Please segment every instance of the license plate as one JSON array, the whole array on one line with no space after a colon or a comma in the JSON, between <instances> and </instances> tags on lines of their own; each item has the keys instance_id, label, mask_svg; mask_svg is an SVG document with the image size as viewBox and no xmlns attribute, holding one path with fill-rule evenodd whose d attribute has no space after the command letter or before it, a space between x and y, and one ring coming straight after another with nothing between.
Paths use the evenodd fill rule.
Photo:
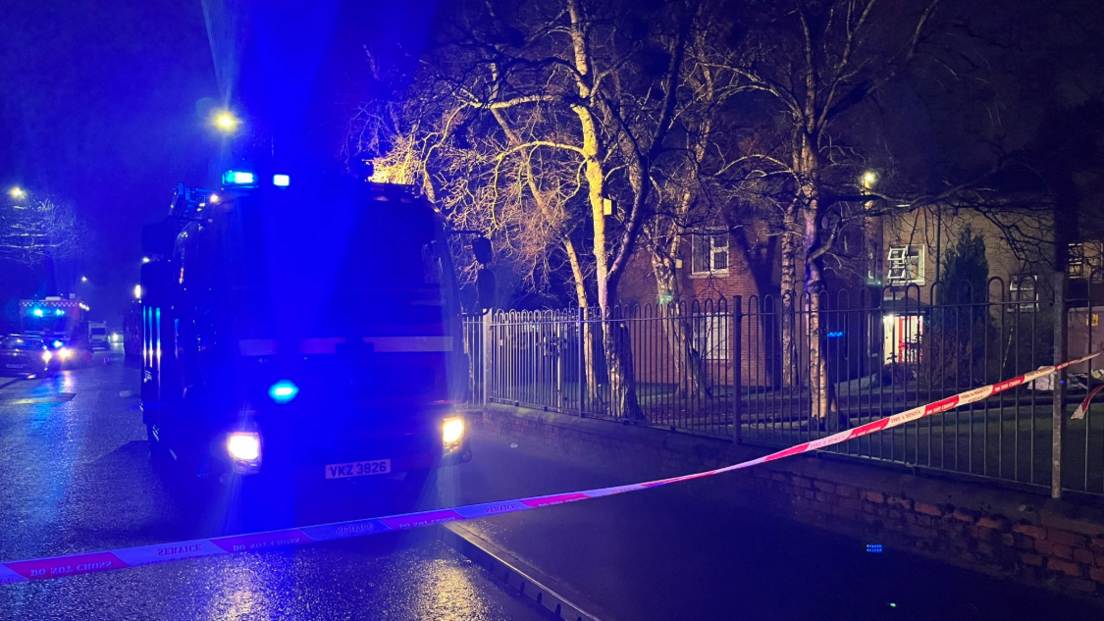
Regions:
<instances>
[{"instance_id":1,"label":"license plate","mask_svg":"<svg viewBox=\"0 0 1104 621\"><path fill-rule=\"evenodd\" d=\"M25 365L19 364L8 364L7 363L6 368L17 369L21 369L25 367Z\"/></svg>"},{"instance_id":2,"label":"license plate","mask_svg":"<svg viewBox=\"0 0 1104 621\"><path fill-rule=\"evenodd\" d=\"M391 472L391 463L389 459L374 460L344 463L340 464L331 464L325 466L325 479L331 479L355 477L387 474Z\"/></svg>"}]
</instances>

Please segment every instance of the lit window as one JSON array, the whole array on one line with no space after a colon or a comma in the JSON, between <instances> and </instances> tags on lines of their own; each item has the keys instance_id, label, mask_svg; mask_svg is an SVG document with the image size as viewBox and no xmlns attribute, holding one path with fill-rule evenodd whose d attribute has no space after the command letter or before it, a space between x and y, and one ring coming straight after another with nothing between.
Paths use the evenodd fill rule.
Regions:
<instances>
[{"instance_id":1,"label":"lit window","mask_svg":"<svg viewBox=\"0 0 1104 621\"><path fill-rule=\"evenodd\" d=\"M916 244L892 246L888 249L887 264L887 284L894 286L902 286L910 284L923 285L925 276L925 246Z\"/></svg>"},{"instance_id":2,"label":"lit window","mask_svg":"<svg viewBox=\"0 0 1104 621\"><path fill-rule=\"evenodd\" d=\"M1037 275L1022 275L1012 277L1009 286L1009 298L1011 303L1008 308L1008 312L1033 312L1038 310L1038 302L1037 279Z\"/></svg>"},{"instance_id":3,"label":"lit window","mask_svg":"<svg viewBox=\"0 0 1104 621\"><path fill-rule=\"evenodd\" d=\"M1098 281L1104 272L1104 246L1099 242L1081 242L1069 244L1068 269L1069 278L1082 279L1087 279L1091 277Z\"/></svg>"},{"instance_id":4,"label":"lit window","mask_svg":"<svg viewBox=\"0 0 1104 621\"><path fill-rule=\"evenodd\" d=\"M701 314L693 317L694 339L694 344L703 359L723 361L729 359L729 327L727 314L719 313L715 314Z\"/></svg>"},{"instance_id":5,"label":"lit window","mask_svg":"<svg viewBox=\"0 0 1104 621\"><path fill-rule=\"evenodd\" d=\"M729 266L729 238L727 230L710 229L692 233L692 274L726 274Z\"/></svg>"}]
</instances>

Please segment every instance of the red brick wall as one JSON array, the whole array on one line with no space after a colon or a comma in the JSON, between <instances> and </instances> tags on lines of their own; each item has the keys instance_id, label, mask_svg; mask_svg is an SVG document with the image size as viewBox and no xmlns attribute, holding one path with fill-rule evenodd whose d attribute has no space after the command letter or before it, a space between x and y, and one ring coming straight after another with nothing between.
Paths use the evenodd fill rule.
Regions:
<instances>
[{"instance_id":1,"label":"red brick wall","mask_svg":"<svg viewBox=\"0 0 1104 621\"><path fill-rule=\"evenodd\" d=\"M690 260L684 260L678 274L682 297L688 311L707 313L725 312L732 313L734 296L742 296L745 313L752 297L759 295L758 286L751 274L745 257L732 244L729 255L730 265L727 275L700 277L691 275ZM674 383L675 375L671 350L666 339L661 319L632 321L629 326L638 382L648 383ZM658 316L656 286L649 257L642 251L636 253L630 261L620 287L619 298L623 304L640 308L641 315L654 318ZM745 327L742 334L741 359L743 386L762 386L770 383L771 377L762 370L766 368L763 343L753 343L751 334L760 335L761 325L751 332ZM710 385L731 386L733 371L726 360L712 360L705 363L705 374ZM690 257L689 244L685 243L682 255ZM729 326L729 348L731 353L733 335Z\"/></svg>"}]
</instances>

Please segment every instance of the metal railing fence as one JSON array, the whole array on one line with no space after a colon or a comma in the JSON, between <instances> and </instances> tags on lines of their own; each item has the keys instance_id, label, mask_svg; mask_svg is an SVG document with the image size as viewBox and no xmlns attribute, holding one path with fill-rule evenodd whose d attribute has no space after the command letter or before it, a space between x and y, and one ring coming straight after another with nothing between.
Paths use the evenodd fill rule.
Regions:
<instances>
[{"instance_id":1,"label":"metal railing fence","mask_svg":"<svg viewBox=\"0 0 1104 621\"><path fill-rule=\"evenodd\" d=\"M1104 339L1098 326L1101 303L1090 279L1067 294L1043 295L991 278L986 291L938 283L925 288L843 290L814 300L810 295L770 295L666 304L558 311L501 311L463 318L464 349L469 358L472 407L503 403L581 416L621 420L770 447L789 446L1053 363L1057 355L1073 357L1100 350ZM1043 487L1104 495L1104 396L1081 417L1073 418L1075 408L1103 377L1099 360L1075 367L1065 382L1047 378L984 401L826 449L853 458ZM1058 469L1053 466L1055 450L1060 451ZM1057 281L1054 291L1065 291L1064 282Z\"/></svg>"}]
</instances>

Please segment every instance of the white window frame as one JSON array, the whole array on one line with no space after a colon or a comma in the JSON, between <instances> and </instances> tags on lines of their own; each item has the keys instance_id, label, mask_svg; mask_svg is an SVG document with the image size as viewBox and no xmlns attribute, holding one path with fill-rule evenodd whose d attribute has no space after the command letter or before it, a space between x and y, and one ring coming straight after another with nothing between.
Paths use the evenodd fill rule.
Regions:
<instances>
[{"instance_id":1,"label":"white window frame","mask_svg":"<svg viewBox=\"0 0 1104 621\"><path fill-rule=\"evenodd\" d=\"M1087 279L1094 275L1099 281L1104 272L1101 259L1104 255L1104 246L1099 242L1076 242L1068 245L1067 273L1070 278L1079 279Z\"/></svg>"},{"instance_id":2,"label":"white window frame","mask_svg":"<svg viewBox=\"0 0 1104 621\"><path fill-rule=\"evenodd\" d=\"M1033 274L1022 274L1011 278L1009 282L1009 299L1011 303L1008 307L1008 312L1034 312L1038 310L1038 276ZM1029 289L1033 294L1033 299L1024 300L1023 296ZM1028 281L1032 282L1030 288L1023 288L1021 284Z\"/></svg>"},{"instance_id":3,"label":"white window frame","mask_svg":"<svg viewBox=\"0 0 1104 621\"><path fill-rule=\"evenodd\" d=\"M731 259L729 234L727 229L711 228L692 232L690 236L691 246L691 276L723 276L728 274ZM724 256L724 267L717 267L719 256ZM705 249L705 244L709 245L705 252L706 256L700 256L699 248ZM709 264L702 266L703 260Z\"/></svg>"},{"instance_id":4,"label":"white window frame","mask_svg":"<svg viewBox=\"0 0 1104 621\"><path fill-rule=\"evenodd\" d=\"M886 283L891 286L903 286L911 284L921 285L925 284L926 248L923 244L898 244L889 246L887 251L886 278ZM915 273L910 272L914 266Z\"/></svg>"},{"instance_id":5,"label":"white window frame","mask_svg":"<svg viewBox=\"0 0 1104 621\"><path fill-rule=\"evenodd\" d=\"M693 323L694 345L704 361L729 361L729 313L704 313L693 316Z\"/></svg>"}]
</instances>

